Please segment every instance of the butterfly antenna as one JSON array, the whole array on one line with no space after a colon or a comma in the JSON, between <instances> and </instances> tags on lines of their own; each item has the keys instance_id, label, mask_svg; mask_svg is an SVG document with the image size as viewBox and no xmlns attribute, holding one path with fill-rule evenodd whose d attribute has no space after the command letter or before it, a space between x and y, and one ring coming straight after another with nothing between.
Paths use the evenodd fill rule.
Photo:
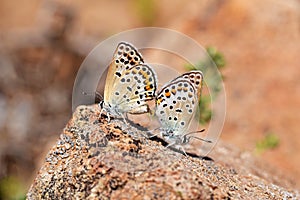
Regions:
<instances>
[{"instance_id":1,"label":"butterfly antenna","mask_svg":"<svg viewBox=\"0 0 300 200\"><path fill-rule=\"evenodd\" d=\"M205 130L206 129L202 129L202 130L190 132L185 135L188 135L196 133L204 132Z\"/></svg>"},{"instance_id":2,"label":"butterfly antenna","mask_svg":"<svg viewBox=\"0 0 300 200\"><path fill-rule=\"evenodd\" d=\"M192 138L199 139L197 140L203 141L208 143L212 143L212 141L210 140L208 140L194 136L190 136L188 139L188 141Z\"/></svg>"},{"instance_id":3,"label":"butterfly antenna","mask_svg":"<svg viewBox=\"0 0 300 200\"><path fill-rule=\"evenodd\" d=\"M183 142L184 144L189 142L190 140L190 139L194 138L199 140L202 141L209 143L212 143L212 141L203 139L204 138L200 138L196 136L188 136L195 133L204 132L205 130L206 129L201 129L203 130L191 132L184 135L183 138Z\"/></svg>"}]
</instances>

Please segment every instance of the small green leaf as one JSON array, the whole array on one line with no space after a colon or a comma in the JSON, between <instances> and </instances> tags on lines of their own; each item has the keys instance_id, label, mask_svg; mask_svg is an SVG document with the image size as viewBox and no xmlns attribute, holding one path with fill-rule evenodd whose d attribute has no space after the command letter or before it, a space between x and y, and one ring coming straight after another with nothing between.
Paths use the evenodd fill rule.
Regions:
<instances>
[{"instance_id":1,"label":"small green leaf","mask_svg":"<svg viewBox=\"0 0 300 200\"><path fill-rule=\"evenodd\" d=\"M261 153L264 151L271 149L273 149L279 146L280 141L277 135L271 132L267 133L265 137L261 140L256 143L256 152Z\"/></svg>"},{"instance_id":2,"label":"small green leaf","mask_svg":"<svg viewBox=\"0 0 300 200\"><path fill-rule=\"evenodd\" d=\"M14 177L10 176L9 176L0 180L0 199L17 200L21 200L26 199L26 196L24 187L20 180Z\"/></svg>"},{"instance_id":3,"label":"small green leaf","mask_svg":"<svg viewBox=\"0 0 300 200\"><path fill-rule=\"evenodd\" d=\"M156 10L155 2L152 0L134 0L134 5L137 12L141 21L142 21L144 25L151 26L155 22Z\"/></svg>"}]
</instances>

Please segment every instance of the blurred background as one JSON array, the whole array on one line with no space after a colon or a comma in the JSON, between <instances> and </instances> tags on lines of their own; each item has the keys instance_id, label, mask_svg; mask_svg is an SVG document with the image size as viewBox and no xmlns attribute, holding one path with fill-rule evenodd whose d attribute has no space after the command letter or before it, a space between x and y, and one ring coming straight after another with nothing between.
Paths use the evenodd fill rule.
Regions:
<instances>
[{"instance_id":1,"label":"blurred background","mask_svg":"<svg viewBox=\"0 0 300 200\"><path fill-rule=\"evenodd\" d=\"M87 54L100 42L110 36L129 29L148 26L154 26L174 29L191 37L209 50L211 55L216 55L216 62L220 61L221 71L224 77L227 99L227 111L225 125L220 139L244 150L253 152L256 157L264 159L273 167L278 169L291 178L296 187L300 187L300 136L299 132L300 108L300 66L299 62L300 42L300 0L255 0L251 1L233 0L203 0L191 1L142 0L114 1L94 0L86 1L82 0L58 1L25 0L17 1L1 0L0 5L0 150L0 199L23 199L48 151L59 137L60 133L72 114L71 96L76 73Z\"/></svg>"}]
</instances>

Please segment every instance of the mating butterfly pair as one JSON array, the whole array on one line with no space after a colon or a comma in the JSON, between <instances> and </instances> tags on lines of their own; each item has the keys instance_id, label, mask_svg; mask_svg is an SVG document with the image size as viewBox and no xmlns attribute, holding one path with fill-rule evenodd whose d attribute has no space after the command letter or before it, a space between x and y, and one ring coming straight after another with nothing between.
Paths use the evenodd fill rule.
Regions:
<instances>
[{"instance_id":1,"label":"mating butterfly pair","mask_svg":"<svg viewBox=\"0 0 300 200\"><path fill-rule=\"evenodd\" d=\"M114 53L112 61L109 66L104 91L104 99L102 103L102 109L108 112L109 114L122 116L126 113L137 114L145 113L149 112L149 106L146 102L155 98L156 109L155 113L161 125L160 129L163 137L170 143L168 146L175 144L185 144L194 136L189 136L191 133L186 133L196 112L200 100L203 78L202 72L198 71L191 71L180 76L163 86L160 92L156 96L157 84L157 79L154 70L144 62L142 57L135 47L125 42L121 42ZM201 140L201 138L193 137Z\"/></svg>"}]
</instances>

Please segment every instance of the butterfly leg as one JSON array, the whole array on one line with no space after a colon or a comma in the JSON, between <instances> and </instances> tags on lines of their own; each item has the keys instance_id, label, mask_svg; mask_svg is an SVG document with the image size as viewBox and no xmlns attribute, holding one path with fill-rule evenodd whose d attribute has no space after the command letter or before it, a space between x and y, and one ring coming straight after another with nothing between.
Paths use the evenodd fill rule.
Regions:
<instances>
[{"instance_id":1,"label":"butterfly leg","mask_svg":"<svg viewBox=\"0 0 300 200\"><path fill-rule=\"evenodd\" d=\"M126 126L127 127L129 127L129 124L126 120L127 114L123 115L125 114L121 113L120 114ZM127 128L124 130L129 129Z\"/></svg>"},{"instance_id":2,"label":"butterfly leg","mask_svg":"<svg viewBox=\"0 0 300 200\"><path fill-rule=\"evenodd\" d=\"M128 116L126 112L124 116L124 114L121 115L123 119L125 124L128 126L129 126L129 124L126 119L128 119Z\"/></svg>"},{"instance_id":3,"label":"butterfly leg","mask_svg":"<svg viewBox=\"0 0 300 200\"><path fill-rule=\"evenodd\" d=\"M176 144L176 142L173 142L169 144L164 148L168 148Z\"/></svg>"},{"instance_id":4,"label":"butterfly leg","mask_svg":"<svg viewBox=\"0 0 300 200\"><path fill-rule=\"evenodd\" d=\"M179 148L178 147L179 152L181 148L181 150L185 156L188 156L182 145L181 145L177 143L175 142L177 141L173 142L167 145L166 148L170 147L176 144L178 144Z\"/></svg>"},{"instance_id":5,"label":"butterfly leg","mask_svg":"<svg viewBox=\"0 0 300 200\"><path fill-rule=\"evenodd\" d=\"M188 157L188 156L186 152L182 146L180 145L178 149L179 151L181 149L185 156Z\"/></svg>"},{"instance_id":6,"label":"butterfly leg","mask_svg":"<svg viewBox=\"0 0 300 200\"><path fill-rule=\"evenodd\" d=\"M155 131L160 129L161 128L156 128L152 130L145 131L147 135L146 137L149 139L159 135L159 133L155 133L153 135L153 132L155 132Z\"/></svg>"},{"instance_id":7,"label":"butterfly leg","mask_svg":"<svg viewBox=\"0 0 300 200\"><path fill-rule=\"evenodd\" d=\"M107 121L110 122L110 116L108 112L107 113Z\"/></svg>"},{"instance_id":8,"label":"butterfly leg","mask_svg":"<svg viewBox=\"0 0 300 200\"><path fill-rule=\"evenodd\" d=\"M101 119L102 114L105 112L107 117L107 121L110 122L110 116L106 109L105 108L101 108L99 116ZM99 105L99 107L100 107L100 106Z\"/></svg>"},{"instance_id":9,"label":"butterfly leg","mask_svg":"<svg viewBox=\"0 0 300 200\"><path fill-rule=\"evenodd\" d=\"M126 120L126 118L124 114L122 113L118 113L118 115L120 115L123 120L126 127L126 128L122 130L125 131L129 129L129 124ZM107 112L108 120L109 123L110 119L110 118L108 113ZM116 118L119 119L120 119L120 117Z\"/></svg>"}]
</instances>

